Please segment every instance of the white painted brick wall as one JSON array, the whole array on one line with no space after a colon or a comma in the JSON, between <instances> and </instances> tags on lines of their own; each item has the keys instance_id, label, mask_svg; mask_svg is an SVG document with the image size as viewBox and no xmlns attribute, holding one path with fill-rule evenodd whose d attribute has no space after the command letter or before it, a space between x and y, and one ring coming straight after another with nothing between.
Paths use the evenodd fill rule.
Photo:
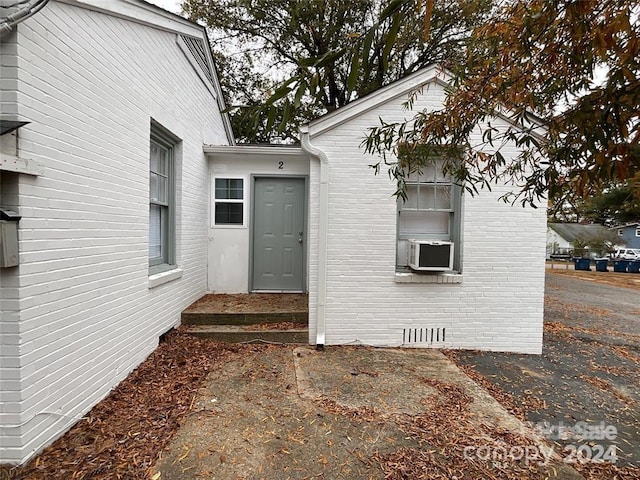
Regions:
<instances>
[{"instance_id":1,"label":"white painted brick wall","mask_svg":"<svg viewBox=\"0 0 640 480\"><path fill-rule=\"evenodd\" d=\"M3 36L0 42L0 114L9 116L17 114L17 107L16 103L17 95L17 46L15 33L12 32Z\"/></svg>"},{"instance_id":2,"label":"white painted brick wall","mask_svg":"<svg viewBox=\"0 0 640 480\"><path fill-rule=\"evenodd\" d=\"M498 185L490 192L484 189L476 198L465 194L463 224L463 283L457 284L395 283L396 201L392 194L395 187L384 170L376 177L369 165L378 160L365 155L359 146L369 127L379 124L378 116L389 122L412 117L401 108L403 96L312 138L312 143L327 154L330 164L329 220L326 319L326 344L362 343L383 346L399 346L403 340L403 328L446 328L446 342L435 345L455 348L540 353L542 337L546 216L544 205L537 209L505 204L497 199L510 188ZM317 236L312 234L310 268L310 339L315 342L317 289ZM316 160L311 167L310 221L313 226L318 223L319 165ZM416 102L414 110L441 106L442 88L432 85ZM507 156L516 153L512 148L502 151Z\"/></svg>"},{"instance_id":3,"label":"white painted brick wall","mask_svg":"<svg viewBox=\"0 0 640 480\"><path fill-rule=\"evenodd\" d=\"M18 209L21 214L19 288L4 288L10 274L2 272L3 330L12 334L2 338L3 367L12 364L9 374L1 377L2 394L12 398L11 411L0 411L0 457L4 461L21 462L60 435L102 398L157 346L158 336L178 323L180 311L206 292L208 166L202 147L204 139L221 144L227 143L216 102L177 45L175 34L53 0L38 14L18 26L18 80L17 107L19 115L32 123L21 129L21 154L44 165L43 176L16 176ZM150 122L152 117L182 140L177 166L177 265L185 271L180 279L150 289L148 282L148 170ZM16 311L5 317L3 305L17 294Z\"/></svg>"},{"instance_id":4,"label":"white painted brick wall","mask_svg":"<svg viewBox=\"0 0 640 480\"><path fill-rule=\"evenodd\" d=\"M19 424L22 393L21 388L21 376L19 355L20 351L19 296L19 280L16 268L0 268L0 412L0 417L5 422L11 424ZM17 174L10 172L0 172L0 206L17 211L17 197L18 189L16 182ZM0 449L13 446L19 446L19 439L0 435ZM4 43L0 43L0 50L3 56L1 60L4 64L7 53Z\"/></svg>"}]
</instances>

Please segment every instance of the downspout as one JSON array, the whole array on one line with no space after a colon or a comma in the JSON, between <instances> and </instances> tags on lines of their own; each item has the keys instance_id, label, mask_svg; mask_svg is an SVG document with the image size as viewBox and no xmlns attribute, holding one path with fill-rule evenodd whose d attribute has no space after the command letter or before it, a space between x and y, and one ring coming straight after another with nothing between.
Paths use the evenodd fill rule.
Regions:
<instances>
[{"instance_id":1,"label":"downspout","mask_svg":"<svg viewBox=\"0 0 640 480\"><path fill-rule=\"evenodd\" d=\"M317 157L320 161L320 177L318 239L318 263L317 282L318 286L317 299L316 340L316 348L320 350L324 349L326 328L326 281L327 259L328 225L329 173L329 162L325 152L311 144L308 125L300 126L301 146L303 150L313 156Z\"/></svg>"}]
</instances>

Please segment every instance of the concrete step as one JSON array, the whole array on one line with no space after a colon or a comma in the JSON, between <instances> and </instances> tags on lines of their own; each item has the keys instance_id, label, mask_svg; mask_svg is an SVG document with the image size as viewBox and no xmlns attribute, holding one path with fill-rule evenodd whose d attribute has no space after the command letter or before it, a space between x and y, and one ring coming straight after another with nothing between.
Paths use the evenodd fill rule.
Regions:
<instances>
[{"instance_id":1,"label":"concrete step","mask_svg":"<svg viewBox=\"0 0 640 480\"><path fill-rule=\"evenodd\" d=\"M269 323L291 322L306 325L308 324L308 311L280 312L240 312L236 313L222 312L197 312L183 311L181 315L181 323L185 325L251 325Z\"/></svg>"},{"instance_id":2,"label":"concrete step","mask_svg":"<svg viewBox=\"0 0 640 480\"><path fill-rule=\"evenodd\" d=\"M309 340L309 332L307 327L280 329L256 329L255 326L247 325L191 325L186 328L193 335L203 338L207 338L218 342L237 343L256 341L296 344L308 344Z\"/></svg>"}]
</instances>

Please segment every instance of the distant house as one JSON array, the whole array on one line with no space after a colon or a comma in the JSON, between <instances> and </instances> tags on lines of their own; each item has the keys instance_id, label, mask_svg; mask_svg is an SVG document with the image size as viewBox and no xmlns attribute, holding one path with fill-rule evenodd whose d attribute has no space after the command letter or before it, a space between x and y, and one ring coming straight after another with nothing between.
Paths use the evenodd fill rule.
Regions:
<instances>
[{"instance_id":1,"label":"distant house","mask_svg":"<svg viewBox=\"0 0 640 480\"><path fill-rule=\"evenodd\" d=\"M546 255L548 259L552 255L563 255L572 254L574 250L574 243L576 240L586 242L596 239L601 239L611 235L609 229L601 225L591 224L585 225L577 223L549 223L547 226L547 244Z\"/></svg>"},{"instance_id":2,"label":"distant house","mask_svg":"<svg viewBox=\"0 0 640 480\"><path fill-rule=\"evenodd\" d=\"M620 240L619 242L621 246L624 246L630 248L640 248L640 223L632 223L623 226L613 227L613 229L616 233Z\"/></svg>"}]
</instances>

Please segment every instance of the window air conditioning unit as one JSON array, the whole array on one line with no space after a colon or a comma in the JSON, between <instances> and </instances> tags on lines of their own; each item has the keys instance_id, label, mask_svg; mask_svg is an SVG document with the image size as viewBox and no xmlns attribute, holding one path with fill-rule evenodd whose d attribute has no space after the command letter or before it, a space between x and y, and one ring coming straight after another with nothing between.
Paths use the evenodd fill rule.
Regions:
<instances>
[{"instance_id":1,"label":"window air conditioning unit","mask_svg":"<svg viewBox=\"0 0 640 480\"><path fill-rule=\"evenodd\" d=\"M445 241L410 240L409 263L409 267L414 270L423 271L444 271L453 269L454 247L454 243Z\"/></svg>"}]
</instances>

